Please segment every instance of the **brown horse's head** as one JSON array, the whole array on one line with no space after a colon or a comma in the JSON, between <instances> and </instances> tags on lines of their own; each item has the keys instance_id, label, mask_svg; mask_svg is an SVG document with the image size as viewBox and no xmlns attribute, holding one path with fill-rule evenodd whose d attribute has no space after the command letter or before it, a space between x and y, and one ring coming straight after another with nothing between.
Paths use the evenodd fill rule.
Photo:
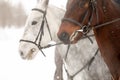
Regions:
<instances>
[{"instance_id":1,"label":"brown horse's head","mask_svg":"<svg viewBox=\"0 0 120 80\"><path fill-rule=\"evenodd\" d=\"M84 29L86 28L85 25L88 25L89 19L90 21L92 10L90 9L93 9L92 2L94 0L69 0L67 5L67 9L64 17L62 21L62 25L61 23L60 28L58 34L57 34L60 40L64 42L66 44L71 43L75 43L81 38L84 33L84 32L81 31L84 30L86 32Z\"/></svg>"}]
</instances>

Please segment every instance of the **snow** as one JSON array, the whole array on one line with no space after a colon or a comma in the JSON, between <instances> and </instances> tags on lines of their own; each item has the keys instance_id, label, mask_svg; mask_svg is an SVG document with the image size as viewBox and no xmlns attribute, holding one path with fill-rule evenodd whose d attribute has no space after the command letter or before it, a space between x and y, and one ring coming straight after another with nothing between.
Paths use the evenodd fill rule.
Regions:
<instances>
[{"instance_id":1,"label":"snow","mask_svg":"<svg viewBox=\"0 0 120 80\"><path fill-rule=\"evenodd\" d=\"M19 45L19 41L22 36L24 29L25 28L18 28L20 29L14 28L9 28L1 29L0 27L0 80L53 80L54 72L55 68L54 59L54 51L55 47L52 47L48 49L44 50L45 53L47 57L44 57L39 51L38 55L36 55L35 59L29 61L25 60L24 60L20 57L18 49ZM21 1L24 6L28 14L32 8L36 5L36 2L34 0L6 0L13 2L14 5L18 5L16 4ZM52 4L58 7L63 8L65 9L65 5L67 0L49 0L50 2L50 4ZM27 2L29 1L29 3Z\"/></svg>"},{"instance_id":2,"label":"snow","mask_svg":"<svg viewBox=\"0 0 120 80\"><path fill-rule=\"evenodd\" d=\"M39 51L38 55L36 55L35 59L29 61L25 60L24 60L20 57L18 49L19 43L19 41L23 33L24 29L22 28L18 29L14 28L7 28L3 29L0 29L0 80L42 80L40 79L45 80L53 80L54 72L55 68L54 61L54 48L56 47L52 47L48 49L44 50L45 53L47 57L44 57Z\"/></svg>"}]
</instances>

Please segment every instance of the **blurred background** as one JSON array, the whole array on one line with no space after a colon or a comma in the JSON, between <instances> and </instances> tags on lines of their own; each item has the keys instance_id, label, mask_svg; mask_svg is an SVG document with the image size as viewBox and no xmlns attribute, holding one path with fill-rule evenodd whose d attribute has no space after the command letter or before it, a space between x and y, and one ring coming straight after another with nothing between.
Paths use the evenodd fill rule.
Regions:
<instances>
[{"instance_id":1,"label":"blurred background","mask_svg":"<svg viewBox=\"0 0 120 80\"><path fill-rule=\"evenodd\" d=\"M12 26L16 27L20 28L18 27L23 27L25 23L27 16L30 11L40 0L0 0L0 11L1 9L0 14L0 26L4 28L5 27L12 27ZM50 0L50 4L51 4L64 9L65 7L65 5L66 1L64 0L58 1L60 0Z\"/></svg>"},{"instance_id":2,"label":"blurred background","mask_svg":"<svg viewBox=\"0 0 120 80\"><path fill-rule=\"evenodd\" d=\"M53 80L54 72L55 68L54 61L54 51L55 47L52 47L48 49L44 50L45 53L47 57L45 57L39 52L35 59L34 59L30 61L22 60L20 56L18 51L19 41L21 38L24 31L24 26L28 15L31 10L39 1L40 0L0 0L0 80L42 80ZM49 3L52 5L56 6L60 8L65 9L66 1L68 0L49 0Z\"/></svg>"},{"instance_id":3,"label":"blurred background","mask_svg":"<svg viewBox=\"0 0 120 80\"><path fill-rule=\"evenodd\" d=\"M0 14L0 26L4 28L7 27L13 27L11 26L18 27L22 27L25 23L25 21L27 17L27 15L24 8L23 4L21 2L14 4L16 3L11 0L0 0L0 11L1 9Z\"/></svg>"}]
</instances>

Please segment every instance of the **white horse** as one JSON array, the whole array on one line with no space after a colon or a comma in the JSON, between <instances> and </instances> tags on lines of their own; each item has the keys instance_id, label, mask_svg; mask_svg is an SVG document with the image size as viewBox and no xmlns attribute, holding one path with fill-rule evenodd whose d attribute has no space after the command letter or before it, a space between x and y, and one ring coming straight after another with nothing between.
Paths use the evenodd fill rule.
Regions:
<instances>
[{"instance_id":1,"label":"white horse","mask_svg":"<svg viewBox=\"0 0 120 80\"><path fill-rule=\"evenodd\" d=\"M47 45L51 40L50 33L50 32L53 39L57 44L59 41L59 39L57 37L57 32L59 28L61 21L61 20L64 15L64 11L61 9L51 6L47 6L48 0L42 0L33 10L29 16L26 23L26 28L24 34L20 43L20 47L19 48L21 56L24 59L31 59L35 57L35 56L41 48ZM57 45L56 48L56 52L55 54L59 53L62 58L62 60L59 58L61 61L63 60L63 64L66 66L64 66L68 75L68 79L66 80L110 80L111 78L110 72L109 71L106 65L100 55L101 54L97 54L95 57L95 58L91 64L92 65L86 65L91 59L94 55L97 49L97 45L93 36L92 38L93 44L90 43L89 39L82 40L76 44L72 44L68 52L69 53L66 53L68 45ZM49 30L46 23L43 25L43 20L46 22L45 16L47 18L49 27L50 29L50 31L49 33ZM54 79L57 80L61 80L63 79L59 78L61 76L56 76L54 77L58 77ZM41 26L42 23L43 26ZM44 35L41 34L45 33L44 34ZM57 57L56 61L58 59ZM46 16L45 14L46 12ZM62 64L62 62L60 63ZM58 63L57 65L59 65ZM89 71L88 69L89 67Z\"/></svg>"},{"instance_id":2,"label":"white horse","mask_svg":"<svg viewBox=\"0 0 120 80\"><path fill-rule=\"evenodd\" d=\"M36 41L35 40L36 38L40 29L41 21L42 23L43 16L45 13L44 11L48 10L47 11L47 15L46 13L47 19L48 17L50 21L51 20L50 22L49 20L49 26L54 26L56 27L52 30L51 31L53 35L52 36L55 41L58 41L57 35L55 34L58 29L59 24L60 26L61 21L60 21L62 18L65 12L65 11L54 6L49 6L51 7L46 6L48 5L48 0L40 0L42 1L38 3L36 7L36 8L33 9L29 15L26 22L25 27L26 28L23 35L22 40ZM33 59L38 52L39 52L39 48L34 44L30 43L31 42L20 41L19 49L21 57L24 59ZM54 80L63 80L62 77L63 76L62 73L63 75L62 70L62 66L63 62L61 57L59 53L57 47L55 50L55 60L56 68L54 78ZM46 26L46 24L43 26L45 26L44 29L45 34L43 35L46 35L42 37L44 37L41 42L43 43L39 44L44 47L44 46L48 45L48 44L51 40L49 35L48 30ZM44 40L45 39L47 40ZM37 42L38 44L38 41Z\"/></svg>"}]
</instances>

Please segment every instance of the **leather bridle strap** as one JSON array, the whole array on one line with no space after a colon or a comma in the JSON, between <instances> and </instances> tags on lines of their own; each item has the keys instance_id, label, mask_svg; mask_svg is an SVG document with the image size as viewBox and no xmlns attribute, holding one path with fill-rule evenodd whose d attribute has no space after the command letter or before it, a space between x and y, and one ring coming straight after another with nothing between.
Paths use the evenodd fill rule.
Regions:
<instances>
[{"instance_id":1,"label":"leather bridle strap","mask_svg":"<svg viewBox=\"0 0 120 80\"><path fill-rule=\"evenodd\" d=\"M69 74L66 68L65 69L66 72L68 76L71 80L73 80L74 77L81 72L86 68L88 68L88 71L95 58L98 53L99 49L100 48L98 48L93 56L94 57L91 57L89 61L81 68L75 73L72 75Z\"/></svg>"},{"instance_id":2,"label":"leather bridle strap","mask_svg":"<svg viewBox=\"0 0 120 80\"><path fill-rule=\"evenodd\" d=\"M111 21L109 21L105 23L98 25L93 27L93 29L96 29L110 24L120 21L120 18L116 18L118 19L115 19Z\"/></svg>"},{"instance_id":3,"label":"leather bridle strap","mask_svg":"<svg viewBox=\"0 0 120 80\"><path fill-rule=\"evenodd\" d=\"M45 20L46 22L47 28L49 32L51 40L53 40L52 37L52 36L49 25L48 24L47 18L45 16Z\"/></svg>"},{"instance_id":4,"label":"leather bridle strap","mask_svg":"<svg viewBox=\"0 0 120 80\"><path fill-rule=\"evenodd\" d=\"M31 43L37 46L39 50L40 50L44 56L46 56L42 50L41 49L43 48L40 46L40 42L43 34L44 20L46 15L46 10L44 11L40 9L36 8L33 8L32 11L37 11L41 13L43 13L43 18L41 26L38 34L35 40L36 41L33 41L21 39L20 42L26 42ZM37 43L38 37L39 39L38 45Z\"/></svg>"},{"instance_id":5,"label":"leather bridle strap","mask_svg":"<svg viewBox=\"0 0 120 80\"><path fill-rule=\"evenodd\" d=\"M41 26L41 30L44 34L43 30L44 24L46 21L47 28L49 32L51 40L52 40L52 37L50 29L48 23L46 16L47 11L43 11L43 10L36 8L34 8L31 10L35 11L33 10L38 11L44 14L43 17L42 23Z\"/></svg>"},{"instance_id":6,"label":"leather bridle strap","mask_svg":"<svg viewBox=\"0 0 120 80\"><path fill-rule=\"evenodd\" d=\"M70 18L63 18L62 21L66 21L70 22L74 24L82 27L83 25L77 21Z\"/></svg>"},{"instance_id":7,"label":"leather bridle strap","mask_svg":"<svg viewBox=\"0 0 120 80\"><path fill-rule=\"evenodd\" d=\"M75 20L74 20L70 18L63 18L62 21L67 21L72 23L81 27L81 29L77 32L83 32L81 33L86 34L88 32L90 31L86 31L86 27L88 29L90 24L86 25L84 25Z\"/></svg>"},{"instance_id":8,"label":"leather bridle strap","mask_svg":"<svg viewBox=\"0 0 120 80\"><path fill-rule=\"evenodd\" d=\"M37 43L36 45L36 43L32 41L26 40L21 39L20 42L26 42L31 43L37 46L38 48L44 56L46 56L43 51L42 51L40 47L39 48Z\"/></svg>"},{"instance_id":9,"label":"leather bridle strap","mask_svg":"<svg viewBox=\"0 0 120 80\"><path fill-rule=\"evenodd\" d=\"M37 11L41 13L45 14L45 11L42 10L37 8L33 8L32 11Z\"/></svg>"},{"instance_id":10,"label":"leather bridle strap","mask_svg":"<svg viewBox=\"0 0 120 80\"><path fill-rule=\"evenodd\" d=\"M82 22L81 23L73 19L69 18L63 18L62 21L67 21L72 23L81 27L81 29L76 32L82 32L83 34L87 34L90 30L90 26L93 19L93 15L95 11L95 7L96 9L94 2L95 1L90 0L89 4L92 5L88 8L87 12L86 12ZM91 14L90 12L91 16L90 14L88 21L90 21L86 24L83 24L84 20L86 20L86 18L88 15L89 9L93 11L91 12L90 10Z\"/></svg>"}]
</instances>

